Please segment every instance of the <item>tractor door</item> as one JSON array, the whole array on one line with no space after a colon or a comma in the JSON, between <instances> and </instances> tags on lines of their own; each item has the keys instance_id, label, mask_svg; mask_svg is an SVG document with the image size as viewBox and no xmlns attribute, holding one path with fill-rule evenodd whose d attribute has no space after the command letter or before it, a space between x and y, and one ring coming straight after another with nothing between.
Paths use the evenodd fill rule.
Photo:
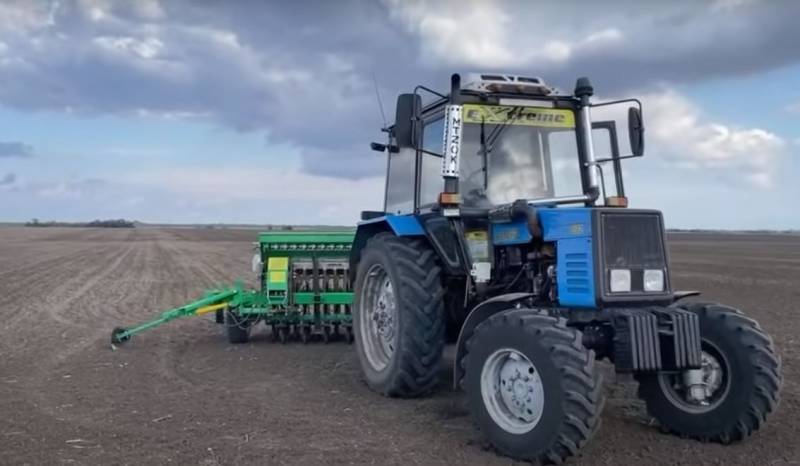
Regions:
<instances>
[{"instance_id":1,"label":"tractor door","mask_svg":"<svg viewBox=\"0 0 800 466\"><path fill-rule=\"evenodd\" d=\"M428 207L438 203L438 197L444 188L444 180L441 173L442 161L442 150L444 127L444 119L441 113L433 117L426 119L423 123L422 149L419 154L419 177L418 208Z\"/></svg>"},{"instance_id":2,"label":"tractor door","mask_svg":"<svg viewBox=\"0 0 800 466\"><path fill-rule=\"evenodd\" d=\"M396 215L413 213L414 208L416 163L416 149L408 147L402 147L396 152L389 152L386 185L385 205L384 210L387 213Z\"/></svg>"}]
</instances>

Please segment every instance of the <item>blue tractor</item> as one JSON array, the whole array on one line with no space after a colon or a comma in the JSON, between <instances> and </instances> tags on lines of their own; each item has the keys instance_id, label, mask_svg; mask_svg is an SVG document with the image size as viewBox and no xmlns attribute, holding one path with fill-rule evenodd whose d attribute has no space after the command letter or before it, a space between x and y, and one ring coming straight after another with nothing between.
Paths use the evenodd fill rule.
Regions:
<instances>
[{"instance_id":1,"label":"blue tractor","mask_svg":"<svg viewBox=\"0 0 800 466\"><path fill-rule=\"evenodd\" d=\"M769 336L756 323L734 308L719 304L680 301L697 293L676 291L671 284L663 218L659 211L627 208L620 161L644 154L642 107L637 99L592 104L593 87L587 78L578 79L572 95L561 94L538 78L492 74L476 75L464 80L455 74L448 95L420 86L398 97L395 124L385 129L389 140L371 147L388 155L384 210L363 213L351 251L350 268L354 282L353 322L357 351L365 380L372 389L387 396L412 397L428 394L438 382L444 344L455 341L454 384L465 391L476 425L498 452L513 458L558 463L577 453L599 427L604 395L595 359L609 359L620 373L633 374L649 413L669 432L703 441L727 443L742 440L761 427L778 402L781 383L780 361ZM593 119L592 115L613 115L612 108L623 117Z\"/></svg>"}]
</instances>

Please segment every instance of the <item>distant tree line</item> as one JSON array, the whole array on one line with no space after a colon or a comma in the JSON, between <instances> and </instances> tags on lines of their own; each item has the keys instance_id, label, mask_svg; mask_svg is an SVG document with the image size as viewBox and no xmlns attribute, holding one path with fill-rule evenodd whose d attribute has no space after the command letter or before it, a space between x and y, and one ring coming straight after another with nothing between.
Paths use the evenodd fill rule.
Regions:
<instances>
[{"instance_id":1,"label":"distant tree line","mask_svg":"<svg viewBox=\"0 0 800 466\"><path fill-rule=\"evenodd\" d=\"M108 228L134 228L136 224L132 221L120 219L94 220L90 222L71 222L43 221L35 218L25 224L25 226L34 227L85 227Z\"/></svg>"}]
</instances>

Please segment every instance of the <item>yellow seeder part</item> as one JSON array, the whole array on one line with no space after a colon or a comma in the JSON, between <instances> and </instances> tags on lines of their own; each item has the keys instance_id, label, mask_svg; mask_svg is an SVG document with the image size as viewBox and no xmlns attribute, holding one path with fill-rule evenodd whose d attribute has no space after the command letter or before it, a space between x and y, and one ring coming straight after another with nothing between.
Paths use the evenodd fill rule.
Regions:
<instances>
[{"instance_id":1,"label":"yellow seeder part","mask_svg":"<svg viewBox=\"0 0 800 466\"><path fill-rule=\"evenodd\" d=\"M285 283L287 279L288 261L288 257L269 257L267 266L268 276L268 281L272 283Z\"/></svg>"},{"instance_id":2,"label":"yellow seeder part","mask_svg":"<svg viewBox=\"0 0 800 466\"><path fill-rule=\"evenodd\" d=\"M223 303L206 306L200 308L195 311L195 315L202 315L216 311L227 307L229 303L225 302L227 303Z\"/></svg>"}]
</instances>

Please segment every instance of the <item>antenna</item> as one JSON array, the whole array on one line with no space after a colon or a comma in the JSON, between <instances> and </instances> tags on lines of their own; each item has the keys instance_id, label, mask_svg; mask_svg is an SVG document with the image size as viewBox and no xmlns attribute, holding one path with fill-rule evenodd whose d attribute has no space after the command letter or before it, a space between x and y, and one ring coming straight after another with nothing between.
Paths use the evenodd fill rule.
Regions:
<instances>
[{"instance_id":1,"label":"antenna","mask_svg":"<svg viewBox=\"0 0 800 466\"><path fill-rule=\"evenodd\" d=\"M375 73L373 71L372 75L374 86L377 101L383 122L383 126L382 131L388 131L388 125L382 102L381 96L379 90L378 84Z\"/></svg>"}]
</instances>

